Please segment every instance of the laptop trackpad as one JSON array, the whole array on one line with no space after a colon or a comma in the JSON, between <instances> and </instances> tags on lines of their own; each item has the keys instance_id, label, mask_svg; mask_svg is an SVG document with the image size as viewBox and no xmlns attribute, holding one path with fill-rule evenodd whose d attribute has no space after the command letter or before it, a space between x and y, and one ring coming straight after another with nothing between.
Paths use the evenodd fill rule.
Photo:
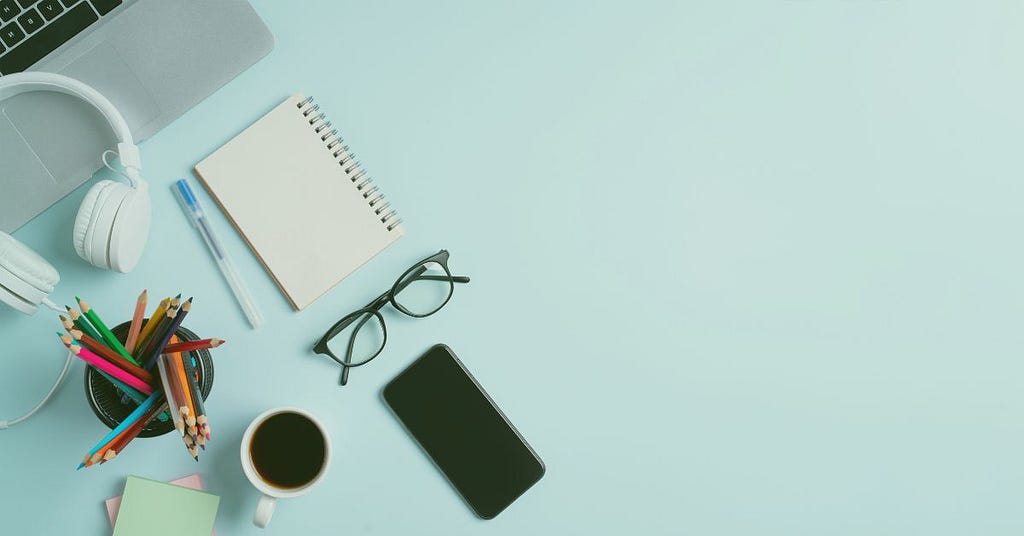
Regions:
<instances>
[{"instance_id":1,"label":"laptop trackpad","mask_svg":"<svg viewBox=\"0 0 1024 536\"><path fill-rule=\"evenodd\" d=\"M118 109L132 128L147 124L157 116L160 110L151 94L141 82L136 74L123 58L120 52L108 42L102 42L77 58L71 64L60 70L60 73L79 80L88 80L90 85L116 104Z\"/></svg>"},{"instance_id":2,"label":"laptop trackpad","mask_svg":"<svg viewBox=\"0 0 1024 536\"><path fill-rule=\"evenodd\" d=\"M0 178L0 190L3 209L0 213L0 230L12 230L53 201L48 193L54 186L54 179L23 139L20 133L5 115L0 114L0 147L13 149L10 154L15 154L19 156L4 162Z\"/></svg>"}]
</instances>

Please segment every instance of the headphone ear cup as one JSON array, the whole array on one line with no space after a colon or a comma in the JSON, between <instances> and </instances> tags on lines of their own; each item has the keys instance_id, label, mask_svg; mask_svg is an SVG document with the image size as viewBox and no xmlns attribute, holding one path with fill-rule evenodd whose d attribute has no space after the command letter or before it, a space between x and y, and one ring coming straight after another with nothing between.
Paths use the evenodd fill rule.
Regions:
<instances>
[{"instance_id":1,"label":"headphone ear cup","mask_svg":"<svg viewBox=\"0 0 1024 536\"><path fill-rule=\"evenodd\" d=\"M144 189L129 189L122 199L109 233L109 242L106 249L109 255L109 265L113 270L123 273L132 271L143 255L148 240L151 221L151 205L148 191Z\"/></svg>"},{"instance_id":2,"label":"headphone ear cup","mask_svg":"<svg viewBox=\"0 0 1024 536\"><path fill-rule=\"evenodd\" d=\"M59 274L53 266L31 249L4 233L0 232L0 300L27 314L32 314L37 310L38 306L53 290L59 280Z\"/></svg>"},{"instance_id":3,"label":"headphone ear cup","mask_svg":"<svg viewBox=\"0 0 1024 536\"><path fill-rule=\"evenodd\" d=\"M91 243L92 239L94 216L102 202L106 199L106 193L111 186L117 184L112 181L103 180L92 186L83 199L76 217L73 234L73 242L76 253L85 261L93 264Z\"/></svg>"}]
</instances>

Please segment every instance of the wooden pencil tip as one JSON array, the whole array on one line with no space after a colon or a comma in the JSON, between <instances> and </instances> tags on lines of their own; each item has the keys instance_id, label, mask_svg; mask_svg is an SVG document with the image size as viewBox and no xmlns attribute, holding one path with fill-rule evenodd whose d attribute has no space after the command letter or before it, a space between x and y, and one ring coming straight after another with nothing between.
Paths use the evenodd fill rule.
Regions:
<instances>
[{"instance_id":1,"label":"wooden pencil tip","mask_svg":"<svg viewBox=\"0 0 1024 536\"><path fill-rule=\"evenodd\" d=\"M65 309L69 312L72 310L70 306L64 305Z\"/></svg>"},{"instance_id":2,"label":"wooden pencil tip","mask_svg":"<svg viewBox=\"0 0 1024 536\"><path fill-rule=\"evenodd\" d=\"M80 463L76 469L76 471L81 469L81 468L85 467L85 465L84 463Z\"/></svg>"},{"instance_id":3,"label":"wooden pencil tip","mask_svg":"<svg viewBox=\"0 0 1024 536\"><path fill-rule=\"evenodd\" d=\"M182 294L180 293L179 293L173 298L176 299L180 299Z\"/></svg>"}]
</instances>

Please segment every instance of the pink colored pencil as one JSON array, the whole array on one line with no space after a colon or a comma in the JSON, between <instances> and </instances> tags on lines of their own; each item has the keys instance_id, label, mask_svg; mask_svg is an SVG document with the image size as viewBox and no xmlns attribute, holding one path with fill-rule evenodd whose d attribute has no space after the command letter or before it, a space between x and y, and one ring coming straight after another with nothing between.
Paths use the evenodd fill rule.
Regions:
<instances>
[{"instance_id":1,"label":"pink colored pencil","mask_svg":"<svg viewBox=\"0 0 1024 536\"><path fill-rule=\"evenodd\" d=\"M76 343L73 343L67 346L71 352L91 365L148 396L153 393L153 388L145 382L96 355L96 354Z\"/></svg>"}]
</instances>

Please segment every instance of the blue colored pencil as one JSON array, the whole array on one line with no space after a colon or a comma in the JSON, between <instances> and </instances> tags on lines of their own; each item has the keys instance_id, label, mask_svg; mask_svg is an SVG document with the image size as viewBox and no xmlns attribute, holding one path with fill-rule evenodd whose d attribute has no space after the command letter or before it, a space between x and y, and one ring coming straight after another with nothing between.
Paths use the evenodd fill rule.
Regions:
<instances>
[{"instance_id":1,"label":"blue colored pencil","mask_svg":"<svg viewBox=\"0 0 1024 536\"><path fill-rule=\"evenodd\" d=\"M157 390L151 395L130 414L124 420L93 447L79 466L78 469L84 467L89 458L98 452L101 448L140 418L159 401L163 398L164 392Z\"/></svg>"}]
</instances>

